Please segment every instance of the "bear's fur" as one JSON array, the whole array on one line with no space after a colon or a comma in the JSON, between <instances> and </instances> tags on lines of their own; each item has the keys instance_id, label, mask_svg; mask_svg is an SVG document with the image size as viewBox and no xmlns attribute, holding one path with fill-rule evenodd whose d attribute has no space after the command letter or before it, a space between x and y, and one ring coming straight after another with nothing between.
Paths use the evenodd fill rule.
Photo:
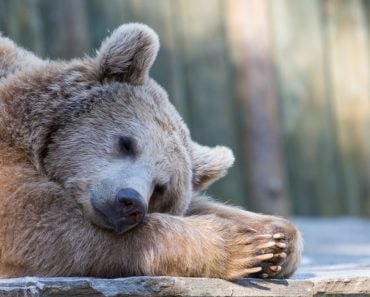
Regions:
<instances>
[{"instance_id":1,"label":"bear's fur","mask_svg":"<svg viewBox=\"0 0 370 297\"><path fill-rule=\"evenodd\" d=\"M234 280L247 276L281 278L290 276L297 268L301 251L301 238L296 228L286 219L249 212L213 201L199 192L224 175L233 162L232 152L224 147L209 148L192 142L186 126L168 99L166 92L147 75L159 49L158 37L150 28L141 24L127 24L118 28L104 42L95 57L87 57L70 61L51 61L43 60L14 44L10 39L0 37L0 277L17 277L29 275L48 276L85 276L116 277L138 275L164 275L214 277ZM111 205L118 190L127 187L134 188L145 200L147 212L140 224L126 232L97 213L93 203L104 206ZM123 136L131 140L123 148L118 145ZM122 215L112 208L113 215Z\"/></svg>"}]
</instances>

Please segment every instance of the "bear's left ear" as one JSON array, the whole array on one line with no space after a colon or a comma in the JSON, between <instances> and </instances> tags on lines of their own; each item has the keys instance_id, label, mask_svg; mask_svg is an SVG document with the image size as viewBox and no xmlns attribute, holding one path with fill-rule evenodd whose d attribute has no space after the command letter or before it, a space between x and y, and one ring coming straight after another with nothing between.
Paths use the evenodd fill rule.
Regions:
<instances>
[{"instance_id":1,"label":"bear's left ear","mask_svg":"<svg viewBox=\"0 0 370 297\"><path fill-rule=\"evenodd\" d=\"M131 23L122 25L113 32L102 44L98 52L95 60L97 64L98 76L99 80L114 80L139 85L144 83L148 76L148 73L157 55L159 48L159 39L156 33L150 28L143 24Z\"/></svg>"},{"instance_id":2,"label":"bear's left ear","mask_svg":"<svg viewBox=\"0 0 370 297\"><path fill-rule=\"evenodd\" d=\"M232 165L235 160L232 151L228 148L223 146L209 147L200 145L192 141L192 154L193 176L192 181L194 190L204 190L211 184L225 175L227 171Z\"/></svg>"}]
</instances>

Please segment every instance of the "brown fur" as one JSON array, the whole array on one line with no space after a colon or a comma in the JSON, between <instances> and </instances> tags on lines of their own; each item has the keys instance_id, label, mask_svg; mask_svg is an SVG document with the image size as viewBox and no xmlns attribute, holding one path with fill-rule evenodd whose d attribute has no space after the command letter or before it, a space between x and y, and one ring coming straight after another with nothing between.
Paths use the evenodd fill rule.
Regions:
<instances>
[{"instance_id":1,"label":"brown fur","mask_svg":"<svg viewBox=\"0 0 370 297\"><path fill-rule=\"evenodd\" d=\"M301 242L299 231L289 222L280 218L256 214L215 202L197 192L224 175L233 162L233 154L225 147L208 148L192 142L187 127L169 101L164 90L148 77L148 73L159 48L158 36L149 28L140 24L128 24L120 27L104 42L96 57L66 61L45 61L18 47L10 39L0 38L0 277L15 277L29 275L52 276L89 276L112 277L135 275L166 275L216 277L232 280L251 275L259 277L288 277L295 271L300 258ZM143 223L124 234L116 233L97 215L91 205L91 194L108 204L118 189L126 186L135 187L146 200L148 212ZM135 157L122 156L116 145L118 135L130 135L136 139L137 151Z\"/></svg>"}]
</instances>

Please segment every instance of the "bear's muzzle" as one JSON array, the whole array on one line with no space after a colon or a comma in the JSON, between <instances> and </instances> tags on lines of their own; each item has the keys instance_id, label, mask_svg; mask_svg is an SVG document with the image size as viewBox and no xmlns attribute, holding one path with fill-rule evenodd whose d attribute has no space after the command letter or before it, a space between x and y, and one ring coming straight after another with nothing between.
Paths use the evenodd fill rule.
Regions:
<instances>
[{"instance_id":1,"label":"bear's muzzle","mask_svg":"<svg viewBox=\"0 0 370 297\"><path fill-rule=\"evenodd\" d=\"M142 196L135 190L131 188L125 188L118 191L114 200L115 201L103 201L92 198L91 200L94 211L100 217L100 221L103 221L105 228L111 229L120 234L130 230L142 222L147 212L147 204Z\"/></svg>"}]
</instances>

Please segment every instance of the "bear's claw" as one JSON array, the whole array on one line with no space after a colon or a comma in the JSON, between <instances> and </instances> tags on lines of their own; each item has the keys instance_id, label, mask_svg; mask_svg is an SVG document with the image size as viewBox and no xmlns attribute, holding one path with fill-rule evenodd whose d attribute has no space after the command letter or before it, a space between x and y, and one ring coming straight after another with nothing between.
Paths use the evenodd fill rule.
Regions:
<instances>
[{"instance_id":1,"label":"bear's claw","mask_svg":"<svg viewBox=\"0 0 370 297\"><path fill-rule=\"evenodd\" d=\"M234 242L237 245L234 247L235 257L230 263L230 270L227 275L226 279L235 280L244 277L275 278L279 276L284 267L286 261L288 250L288 245L286 239L286 234L279 232L268 234L259 234L248 232L247 232L241 228L237 230L239 234Z\"/></svg>"},{"instance_id":2,"label":"bear's claw","mask_svg":"<svg viewBox=\"0 0 370 297\"><path fill-rule=\"evenodd\" d=\"M255 257L257 260L263 261L268 260L273 258L275 256L271 253L267 254L265 254L259 255Z\"/></svg>"},{"instance_id":3,"label":"bear's claw","mask_svg":"<svg viewBox=\"0 0 370 297\"><path fill-rule=\"evenodd\" d=\"M265 234L261 236L268 241L260 243L256 246L256 250L262 251L262 255L258 255L253 258L258 261L259 261L262 268L262 270L254 274L254 276L265 278L272 278L276 276L283 268L284 261L287 257L287 253L285 252L287 248L287 244L284 240L286 235L282 233L276 233L269 236Z\"/></svg>"},{"instance_id":4,"label":"bear's claw","mask_svg":"<svg viewBox=\"0 0 370 297\"><path fill-rule=\"evenodd\" d=\"M276 246L277 246L281 248L285 248L288 246L286 244L282 242L278 242L277 244L276 242Z\"/></svg>"},{"instance_id":5,"label":"bear's claw","mask_svg":"<svg viewBox=\"0 0 370 297\"><path fill-rule=\"evenodd\" d=\"M251 268L243 269L242 271L231 274L228 278L232 280L236 280L241 278L247 275L260 272L262 269L262 267L255 267Z\"/></svg>"},{"instance_id":6,"label":"bear's claw","mask_svg":"<svg viewBox=\"0 0 370 297\"><path fill-rule=\"evenodd\" d=\"M282 233L277 233L273 235L273 238L276 239L285 239L285 235Z\"/></svg>"},{"instance_id":7,"label":"bear's claw","mask_svg":"<svg viewBox=\"0 0 370 297\"><path fill-rule=\"evenodd\" d=\"M274 272L278 272L283 268L280 266L270 266L269 269Z\"/></svg>"},{"instance_id":8,"label":"bear's claw","mask_svg":"<svg viewBox=\"0 0 370 297\"><path fill-rule=\"evenodd\" d=\"M274 254L275 259L276 258L280 258L285 259L287 256L288 255L284 252L280 253L278 253Z\"/></svg>"}]
</instances>

